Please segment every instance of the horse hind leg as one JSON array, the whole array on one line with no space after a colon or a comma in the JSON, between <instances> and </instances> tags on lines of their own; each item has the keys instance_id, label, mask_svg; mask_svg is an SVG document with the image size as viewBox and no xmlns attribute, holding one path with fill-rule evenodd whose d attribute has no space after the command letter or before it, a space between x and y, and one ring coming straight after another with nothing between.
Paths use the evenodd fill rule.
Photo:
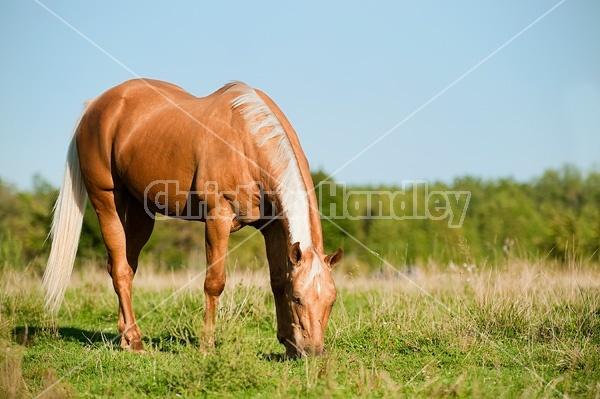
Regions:
<instances>
[{"instance_id":1,"label":"horse hind leg","mask_svg":"<svg viewBox=\"0 0 600 399\"><path fill-rule=\"evenodd\" d=\"M108 253L107 269L112 279L114 288L119 300L119 317L118 328L121 335L121 347L137 352L143 351L143 345L141 341L141 332L136 323L132 302L132 283L135 271L128 262L127 251L127 243L124 225L129 197L128 193L115 190L93 190L90 194L90 200L97 214L103 239Z\"/></svg>"},{"instance_id":2,"label":"horse hind leg","mask_svg":"<svg viewBox=\"0 0 600 399\"><path fill-rule=\"evenodd\" d=\"M126 250L127 260L134 273L136 272L138 266L139 256L142 249L149 239L153 230L155 221L155 213L145 208L143 204L133 197L129 197L129 201L127 209L125 227L126 240L127 246Z\"/></svg>"},{"instance_id":3,"label":"horse hind leg","mask_svg":"<svg viewBox=\"0 0 600 399\"><path fill-rule=\"evenodd\" d=\"M128 203L125 219L126 252L127 263L132 273L128 288L129 302L132 303L132 281L138 267L139 256L142 249L150 237L153 230L155 220L153 212L146 210L142 204L133 197L129 196ZM119 321L118 326L119 330L122 335L121 346L125 348L129 348L135 351L135 345L128 341L126 334L123 334L127 327L127 318L125 312L125 308L120 301L119 312ZM135 317L132 310L132 315L131 319L136 328Z\"/></svg>"}]
</instances>

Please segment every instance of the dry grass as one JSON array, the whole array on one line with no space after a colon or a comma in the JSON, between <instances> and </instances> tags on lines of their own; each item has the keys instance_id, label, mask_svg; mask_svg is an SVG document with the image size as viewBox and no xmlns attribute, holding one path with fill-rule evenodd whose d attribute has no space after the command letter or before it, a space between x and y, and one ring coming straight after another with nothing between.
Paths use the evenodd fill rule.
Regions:
<instances>
[{"instance_id":1,"label":"dry grass","mask_svg":"<svg viewBox=\"0 0 600 399\"><path fill-rule=\"evenodd\" d=\"M129 357L109 342L116 331L116 300L110 279L103 269L90 264L75 271L60 318L51 321L44 315L38 276L24 273L5 272L0 281L0 398L29 397L44 391L44 397L78 396L87 391L95 392L92 396L198 396L216 394L252 396L262 393L268 396L451 397L592 397L600 395L600 320L600 274L596 265L572 264L568 267L547 263L512 260L501 267L479 269L471 265L440 267L435 265L399 272L392 270L363 276L334 270L339 293L327 334L328 355L294 362L270 361L281 349L275 338L275 320L266 267L255 271L229 270L226 289L220 302L217 325L218 344L216 354L205 357L198 355L198 328L202 315L204 270L198 267L171 273L145 266L140 269L134 284L139 321L146 334L149 356ZM134 380L122 372L132 366L137 370ZM80 363L76 373L66 374Z\"/></svg>"}]
</instances>

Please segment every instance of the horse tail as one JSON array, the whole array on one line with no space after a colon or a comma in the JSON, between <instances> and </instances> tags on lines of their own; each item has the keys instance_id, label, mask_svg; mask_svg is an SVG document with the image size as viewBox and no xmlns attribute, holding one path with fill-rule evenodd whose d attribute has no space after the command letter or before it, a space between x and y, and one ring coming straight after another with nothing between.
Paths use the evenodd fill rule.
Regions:
<instances>
[{"instance_id":1,"label":"horse tail","mask_svg":"<svg viewBox=\"0 0 600 399\"><path fill-rule=\"evenodd\" d=\"M42 282L45 292L45 301L46 309L55 315L59 310L72 272L81 232L85 208L87 201L87 196L81 172L76 137L73 136L69 148L62 184L58 198L54 206L54 215L51 230L49 235L52 239L51 249Z\"/></svg>"}]
</instances>

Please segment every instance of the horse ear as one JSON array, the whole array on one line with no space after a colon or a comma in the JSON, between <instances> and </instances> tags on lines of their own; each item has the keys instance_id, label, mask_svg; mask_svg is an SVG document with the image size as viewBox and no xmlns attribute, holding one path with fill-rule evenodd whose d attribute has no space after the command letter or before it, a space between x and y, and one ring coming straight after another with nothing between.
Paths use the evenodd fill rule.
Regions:
<instances>
[{"instance_id":1,"label":"horse ear","mask_svg":"<svg viewBox=\"0 0 600 399\"><path fill-rule=\"evenodd\" d=\"M302 255L302 252L300 248L300 244L301 243L297 242L291 246L289 251L288 256L291 262L295 265L299 263L301 259Z\"/></svg>"},{"instance_id":2,"label":"horse ear","mask_svg":"<svg viewBox=\"0 0 600 399\"><path fill-rule=\"evenodd\" d=\"M341 261L344 255L343 250L339 247L334 253L325 257L325 261L331 268L333 267Z\"/></svg>"}]
</instances>

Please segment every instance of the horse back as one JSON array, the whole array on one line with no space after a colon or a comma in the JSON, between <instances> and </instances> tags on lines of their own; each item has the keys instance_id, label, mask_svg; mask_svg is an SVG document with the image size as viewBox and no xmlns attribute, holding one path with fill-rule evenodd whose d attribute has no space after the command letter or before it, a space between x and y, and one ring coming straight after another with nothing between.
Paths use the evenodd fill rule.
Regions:
<instances>
[{"instance_id":1,"label":"horse back","mask_svg":"<svg viewBox=\"0 0 600 399\"><path fill-rule=\"evenodd\" d=\"M247 161L255 156L254 149L243 137L243 122L233 111L222 89L204 98L197 98L176 85L152 80L131 80L111 89L92 101L84 114L76 132L81 167L88 192L93 197L94 191L119 190L125 189L145 204L146 199L168 196L169 204L155 204L155 210L164 213L180 213L182 205L189 201L189 193L202 193L209 183L216 182L220 191L234 190L240 186L251 186L256 179L256 167Z\"/></svg>"}]
</instances>

